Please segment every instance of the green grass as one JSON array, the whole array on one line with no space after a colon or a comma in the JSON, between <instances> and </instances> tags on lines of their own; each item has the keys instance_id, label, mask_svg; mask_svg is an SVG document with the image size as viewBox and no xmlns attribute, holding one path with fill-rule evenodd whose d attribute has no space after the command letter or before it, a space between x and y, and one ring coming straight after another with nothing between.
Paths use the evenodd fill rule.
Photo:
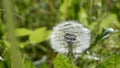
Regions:
<instances>
[{"instance_id":1,"label":"green grass","mask_svg":"<svg viewBox=\"0 0 120 68\"><path fill-rule=\"evenodd\" d=\"M112 68L119 68L119 61L120 55L119 57L120 44L119 39L120 41L120 32L119 34L120 26L120 1L118 0L66 0L55 0L57 1L51 0L11 0L13 1L7 0L2 0L2 2L0 2L0 56L5 60L0 60L0 68L36 68L36 66L40 67L41 68L51 68L56 64L60 64L61 66L61 60L59 63L59 58L56 57L57 53L52 50L49 43L49 36L52 31L52 29L54 26L62 21L69 20L74 20L78 21L83 24L91 30L91 35L92 33L91 40L91 47L83 53L81 57L80 57L75 61L76 67L85 68L95 68L99 66L99 65L103 68L111 67ZM106 36L105 32L107 28L111 28L115 30L119 30L117 31L119 32L107 33L111 35L106 38L103 38ZM62 65L66 64L72 66L70 64L63 60L64 61ZM66 57L62 56L61 59L64 58L69 61Z\"/></svg>"}]
</instances>

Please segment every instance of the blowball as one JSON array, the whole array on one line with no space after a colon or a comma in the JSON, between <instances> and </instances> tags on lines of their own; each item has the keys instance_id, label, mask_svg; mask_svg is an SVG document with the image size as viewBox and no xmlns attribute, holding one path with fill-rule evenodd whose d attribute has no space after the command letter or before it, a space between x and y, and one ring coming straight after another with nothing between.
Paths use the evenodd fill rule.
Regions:
<instances>
[{"instance_id":1,"label":"blowball","mask_svg":"<svg viewBox=\"0 0 120 68\"><path fill-rule=\"evenodd\" d=\"M86 28L81 24L75 21L67 21L63 22L57 25L53 28L53 31L51 35L50 34L50 39L51 47L57 52L61 54L65 54L67 55L69 51L68 48L69 50L69 44L73 44L71 45L72 47L74 56L76 57L81 55L83 52L84 51L88 48L89 48L90 44L90 39L91 37L90 30Z\"/></svg>"}]
</instances>

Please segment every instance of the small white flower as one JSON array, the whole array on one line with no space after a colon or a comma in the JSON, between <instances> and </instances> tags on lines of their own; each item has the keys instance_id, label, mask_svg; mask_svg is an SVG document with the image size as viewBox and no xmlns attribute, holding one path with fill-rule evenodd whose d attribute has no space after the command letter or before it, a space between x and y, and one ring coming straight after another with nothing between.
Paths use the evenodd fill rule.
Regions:
<instances>
[{"instance_id":1,"label":"small white flower","mask_svg":"<svg viewBox=\"0 0 120 68\"><path fill-rule=\"evenodd\" d=\"M69 43L73 44L71 45L73 49L73 52L74 56L77 56L81 54L85 50L89 47L91 34L90 33L89 29L86 28L81 24L75 21L65 21L67 22L63 22L59 24L53 28L53 31L50 37L51 42L50 40L51 46L56 52L64 54L68 54L69 50L68 49L68 45Z\"/></svg>"}]
</instances>

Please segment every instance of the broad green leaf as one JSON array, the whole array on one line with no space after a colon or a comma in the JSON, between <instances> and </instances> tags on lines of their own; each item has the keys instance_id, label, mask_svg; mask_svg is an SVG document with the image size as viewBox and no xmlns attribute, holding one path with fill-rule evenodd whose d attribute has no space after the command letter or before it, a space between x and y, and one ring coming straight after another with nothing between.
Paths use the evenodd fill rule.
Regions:
<instances>
[{"instance_id":1,"label":"broad green leaf","mask_svg":"<svg viewBox=\"0 0 120 68\"><path fill-rule=\"evenodd\" d=\"M54 68L77 68L75 65L70 62L70 61L66 56L58 54L55 59L54 62Z\"/></svg>"},{"instance_id":2,"label":"broad green leaf","mask_svg":"<svg viewBox=\"0 0 120 68\"><path fill-rule=\"evenodd\" d=\"M52 31L53 30L48 30L46 36L47 41L48 40L50 35Z\"/></svg>"},{"instance_id":3,"label":"broad green leaf","mask_svg":"<svg viewBox=\"0 0 120 68\"><path fill-rule=\"evenodd\" d=\"M29 35L33 32L31 30L24 28L20 28L16 29L16 35L20 37Z\"/></svg>"},{"instance_id":4,"label":"broad green leaf","mask_svg":"<svg viewBox=\"0 0 120 68\"><path fill-rule=\"evenodd\" d=\"M46 27L44 27L36 29L30 36L29 39L32 43L38 43L44 41L48 39L48 35L50 34L50 31L47 31Z\"/></svg>"},{"instance_id":5,"label":"broad green leaf","mask_svg":"<svg viewBox=\"0 0 120 68\"><path fill-rule=\"evenodd\" d=\"M25 60L25 68L37 68L35 66L31 61Z\"/></svg>"},{"instance_id":6,"label":"broad green leaf","mask_svg":"<svg viewBox=\"0 0 120 68\"><path fill-rule=\"evenodd\" d=\"M112 55L101 64L98 66L96 67L99 68L120 68L120 56L118 54L114 53Z\"/></svg>"}]
</instances>

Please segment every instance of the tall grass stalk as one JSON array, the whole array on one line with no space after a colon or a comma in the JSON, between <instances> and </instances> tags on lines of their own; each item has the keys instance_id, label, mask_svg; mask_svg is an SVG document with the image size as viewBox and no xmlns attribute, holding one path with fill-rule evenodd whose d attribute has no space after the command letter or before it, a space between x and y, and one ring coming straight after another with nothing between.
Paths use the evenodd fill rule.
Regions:
<instances>
[{"instance_id":1,"label":"tall grass stalk","mask_svg":"<svg viewBox=\"0 0 120 68\"><path fill-rule=\"evenodd\" d=\"M3 7L5 10L5 15L4 19L6 23L7 35L8 42L10 43L11 47L9 50L10 51L10 55L11 67L9 68L24 68L24 64L23 64L21 56L17 45L18 45L18 42L15 36L15 25L16 27L15 22L16 24L15 19L12 13L13 9L13 5L12 0L3 0Z\"/></svg>"}]
</instances>

